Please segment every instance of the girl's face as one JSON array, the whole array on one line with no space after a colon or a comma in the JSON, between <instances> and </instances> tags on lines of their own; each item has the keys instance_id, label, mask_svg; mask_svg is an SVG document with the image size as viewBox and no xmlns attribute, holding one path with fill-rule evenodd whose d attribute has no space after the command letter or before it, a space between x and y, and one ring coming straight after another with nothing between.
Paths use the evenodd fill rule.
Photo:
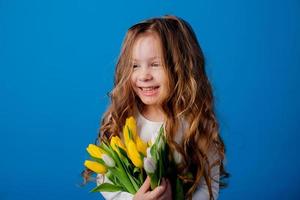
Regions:
<instances>
[{"instance_id":1,"label":"girl's face","mask_svg":"<svg viewBox=\"0 0 300 200\"><path fill-rule=\"evenodd\" d=\"M155 34L147 33L138 37L133 46L132 58L133 66L133 72L131 76L131 83L136 94L145 105L146 109L153 108L160 108L162 101L166 98L168 93L167 86L167 75L164 68L162 64L162 52L159 40Z\"/></svg>"}]
</instances>

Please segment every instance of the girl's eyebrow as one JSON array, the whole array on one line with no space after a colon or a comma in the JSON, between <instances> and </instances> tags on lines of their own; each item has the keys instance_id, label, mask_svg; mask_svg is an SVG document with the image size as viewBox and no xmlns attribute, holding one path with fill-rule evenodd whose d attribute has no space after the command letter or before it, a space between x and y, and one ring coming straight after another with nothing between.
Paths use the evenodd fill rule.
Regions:
<instances>
[{"instance_id":1,"label":"girl's eyebrow","mask_svg":"<svg viewBox=\"0 0 300 200\"><path fill-rule=\"evenodd\" d=\"M159 59L161 58L157 56L152 57L148 58L148 60L152 60ZM141 60L137 59L133 58L133 61L139 61Z\"/></svg>"}]
</instances>

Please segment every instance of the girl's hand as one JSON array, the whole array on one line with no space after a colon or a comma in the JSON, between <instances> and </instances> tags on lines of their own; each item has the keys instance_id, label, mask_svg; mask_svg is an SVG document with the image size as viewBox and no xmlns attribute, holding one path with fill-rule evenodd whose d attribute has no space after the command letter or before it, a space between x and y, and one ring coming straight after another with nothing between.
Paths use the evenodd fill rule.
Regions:
<instances>
[{"instance_id":1,"label":"girl's hand","mask_svg":"<svg viewBox=\"0 0 300 200\"><path fill-rule=\"evenodd\" d=\"M133 198L133 200L172 200L172 194L171 185L169 181L164 179L162 180L161 185L157 187L152 191L150 189L150 180L149 175L141 187L137 192Z\"/></svg>"},{"instance_id":2,"label":"girl's hand","mask_svg":"<svg viewBox=\"0 0 300 200\"><path fill-rule=\"evenodd\" d=\"M172 190L170 182L168 179L163 179L163 181L161 185L164 184L165 184L166 190L165 188L165 192L157 199L160 200L172 200Z\"/></svg>"}]
</instances>

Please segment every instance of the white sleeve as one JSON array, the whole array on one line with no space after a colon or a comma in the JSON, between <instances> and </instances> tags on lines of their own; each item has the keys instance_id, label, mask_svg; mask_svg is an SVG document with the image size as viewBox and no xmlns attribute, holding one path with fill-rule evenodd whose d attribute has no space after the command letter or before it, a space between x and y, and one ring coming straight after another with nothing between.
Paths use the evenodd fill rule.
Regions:
<instances>
[{"instance_id":1,"label":"white sleeve","mask_svg":"<svg viewBox=\"0 0 300 200\"><path fill-rule=\"evenodd\" d=\"M101 192L102 196L107 200L131 200L133 199L133 195L127 192ZM98 174L97 177L97 185L101 184L103 182L103 178L104 178L104 182L111 183L111 181L107 179L107 177L100 174Z\"/></svg>"},{"instance_id":2,"label":"white sleeve","mask_svg":"<svg viewBox=\"0 0 300 200\"><path fill-rule=\"evenodd\" d=\"M219 195L219 183L220 171L220 167L219 165L215 165L211 170L211 178L212 176L211 183L213 196L215 200L217 200L217 199ZM209 196L208 187L204 179L203 177L199 185L193 195L192 199L195 200L209 200ZM210 164L214 163L211 161L216 161L217 157L218 156L214 156L209 159Z\"/></svg>"}]
</instances>

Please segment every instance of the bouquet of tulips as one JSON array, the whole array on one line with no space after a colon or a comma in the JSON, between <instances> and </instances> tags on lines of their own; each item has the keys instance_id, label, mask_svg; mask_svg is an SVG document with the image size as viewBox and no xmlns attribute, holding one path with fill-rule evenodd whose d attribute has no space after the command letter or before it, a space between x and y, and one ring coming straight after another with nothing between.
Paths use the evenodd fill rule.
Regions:
<instances>
[{"instance_id":1,"label":"bouquet of tulips","mask_svg":"<svg viewBox=\"0 0 300 200\"><path fill-rule=\"evenodd\" d=\"M174 163L181 159L175 156L175 161L170 155L169 150L164 133L163 127L161 127L159 133L154 142L150 145L141 140L137 133L136 122L132 116L126 119L125 125L123 128L123 134L124 142L117 136L113 136L110 141L103 141L98 145L90 144L87 149L87 150L91 157L91 160L86 160L84 165L93 172L104 175L112 182L110 183L104 182L93 189L92 192L106 192L123 191L135 194L144 182L146 178L146 175L150 176L151 189L153 189L159 185L162 178L170 175L170 173L176 173ZM175 199L183 199L183 195L182 184L177 177L176 184L171 186L176 190Z\"/></svg>"}]
</instances>

